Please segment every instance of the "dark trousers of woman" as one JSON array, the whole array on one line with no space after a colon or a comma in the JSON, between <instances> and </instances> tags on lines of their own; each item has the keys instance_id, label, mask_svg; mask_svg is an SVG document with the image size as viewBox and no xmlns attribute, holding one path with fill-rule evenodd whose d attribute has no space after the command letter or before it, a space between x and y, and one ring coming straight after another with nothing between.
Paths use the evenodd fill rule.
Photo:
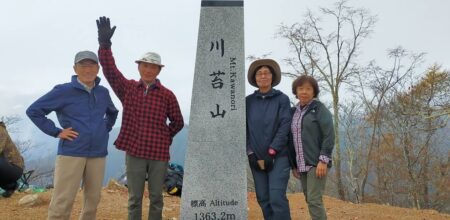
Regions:
<instances>
[{"instance_id":1,"label":"dark trousers of woman","mask_svg":"<svg viewBox=\"0 0 450 220\"><path fill-rule=\"evenodd\" d=\"M21 177L23 170L23 169L12 164L7 161L4 157L0 156L0 188L1 188L6 191L11 190L15 190L16 186L16 181Z\"/></svg>"},{"instance_id":2,"label":"dark trousers of woman","mask_svg":"<svg viewBox=\"0 0 450 220\"><path fill-rule=\"evenodd\" d=\"M255 168L251 167L252 172L255 184L255 189L258 202L262 210L263 214L265 220L291 220L289 202L286 195L286 191L290 174L290 167L288 157L281 157L276 159L272 170L269 172L257 170Z\"/></svg>"}]
</instances>

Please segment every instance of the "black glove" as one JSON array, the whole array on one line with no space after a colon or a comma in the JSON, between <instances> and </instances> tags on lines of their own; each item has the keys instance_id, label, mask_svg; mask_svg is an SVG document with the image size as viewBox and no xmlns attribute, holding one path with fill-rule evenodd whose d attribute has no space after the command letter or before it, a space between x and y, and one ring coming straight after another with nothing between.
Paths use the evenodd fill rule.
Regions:
<instances>
[{"instance_id":1,"label":"black glove","mask_svg":"<svg viewBox=\"0 0 450 220\"><path fill-rule=\"evenodd\" d=\"M251 167L258 170L260 169L257 162L257 158L255 153L251 153L253 154L248 155L248 159L250 167Z\"/></svg>"},{"instance_id":2,"label":"black glove","mask_svg":"<svg viewBox=\"0 0 450 220\"><path fill-rule=\"evenodd\" d=\"M112 43L111 42L111 38L115 32L116 26L115 26L111 28L110 21L110 19L104 16L103 17L99 17L99 18L100 19L96 20L98 31L98 39L100 46L105 47L110 47Z\"/></svg>"},{"instance_id":3,"label":"black glove","mask_svg":"<svg viewBox=\"0 0 450 220\"><path fill-rule=\"evenodd\" d=\"M270 172L272 169L274 165L275 159L271 158L270 159L266 159L264 160L265 170L266 172Z\"/></svg>"}]
</instances>

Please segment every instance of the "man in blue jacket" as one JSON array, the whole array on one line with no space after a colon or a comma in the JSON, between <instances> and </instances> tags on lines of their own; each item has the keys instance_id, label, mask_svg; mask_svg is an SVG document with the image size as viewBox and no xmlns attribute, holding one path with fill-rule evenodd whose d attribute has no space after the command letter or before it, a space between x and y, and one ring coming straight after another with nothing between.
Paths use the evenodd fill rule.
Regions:
<instances>
[{"instance_id":1,"label":"man in blue jacket","mask_svg":"<svg viewBox=\"0 0 450 220\"><path fill-rule=\"evenodd\" d=\"M95 219L97 208L100 198L105 166L105 158L107 154L108 136L117 118L118 112L113 103L107 89L99 85L100 80L97 76L99 68L97 55L90 51L81 51L76 54L73 68L76 74L72 78L71 82L55 86L52 90L33 103L26 111L27 115L40 130L49 135L59 139L57 158L55 163L54 180L54 188L48 212L48 219L69 219L73 203L81 182L84 193L84 202L80 219ZM54 122L45 116L55 110L61 128L57 127Z\"/></svg>"}]
</instances>

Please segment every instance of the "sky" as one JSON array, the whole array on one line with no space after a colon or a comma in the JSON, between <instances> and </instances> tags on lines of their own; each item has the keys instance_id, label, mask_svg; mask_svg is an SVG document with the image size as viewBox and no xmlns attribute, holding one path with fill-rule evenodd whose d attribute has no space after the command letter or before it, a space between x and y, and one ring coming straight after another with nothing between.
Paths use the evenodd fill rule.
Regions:
<instances>
[{"instance_id":1,"label":"sky","mask_svg":"<svg viewBox=\"0 0 450 220\"><path fill-rule=\"evenodd\" d=\"M116 25L117 29L112 39L112 48L118 67L128 79L139 79L137 65L133 61L149 50L157 52L162 56L162 63L166 65L159 76L162 83L173 91L177 97L186 122L188 122L194 71L201 0L185 0L165 1L143 0L127 1L99 0L94 1L82 0L75 1L41 0L39 1L3 1L0 10L0 116L19 115L29 122L25 115L26 108L35 100L49 91L57 84L68 82L73 72L73 61L75 53L81 50L98 51L96 20L100 15L110 17L112 25ZM443 68L450 69L450 12L450 0L351 0L348 5L367 9L378 18L373 34L361 44L360 62L364 63L374 60L381 64L389 65L386 55L387 49L401 46L408 50L427 53L423 69L434 63L442 64ZM274 37L280 23L289 24L301 22L307 9L317 11L318 6L329 7L334 1L328 0L244 0L245 54L259 56L270 53L269 58L279 61L283 72L291 71L281 59L291 56L286 40ZM291 78L283 78L281 83L277 88L294 100L290 90ZM116 96L111 92L115 104L121 110L122 106ZM246 83L246 94L251 94L255 88ZM100 72L101 85L110 88ZM246 70L250 63L247 59Z\"/></svg>"}]
</instances>

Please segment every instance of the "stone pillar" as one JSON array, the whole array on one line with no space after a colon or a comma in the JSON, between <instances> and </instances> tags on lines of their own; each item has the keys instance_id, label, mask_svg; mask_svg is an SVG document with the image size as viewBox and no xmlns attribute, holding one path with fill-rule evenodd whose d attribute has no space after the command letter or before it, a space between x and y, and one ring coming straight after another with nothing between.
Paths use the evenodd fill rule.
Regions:
<instances>
[{"instance_id":1,"label":"stone pillar","mask_svg":"<svg viewBox=\"0 0 450 220\"><path fill-rule=\"evenodd\" d=\"M192 220L210 220L221 219L226 220L247 219L247 180L246 169L248 161L246 155L245 81L244 60L244 14L243 1L231 1L203 0L201 4L200 23L198 38L195 70L189 126L188 148L186 153L181 208L181 219Z\"/></svg>"}]
</instances>

